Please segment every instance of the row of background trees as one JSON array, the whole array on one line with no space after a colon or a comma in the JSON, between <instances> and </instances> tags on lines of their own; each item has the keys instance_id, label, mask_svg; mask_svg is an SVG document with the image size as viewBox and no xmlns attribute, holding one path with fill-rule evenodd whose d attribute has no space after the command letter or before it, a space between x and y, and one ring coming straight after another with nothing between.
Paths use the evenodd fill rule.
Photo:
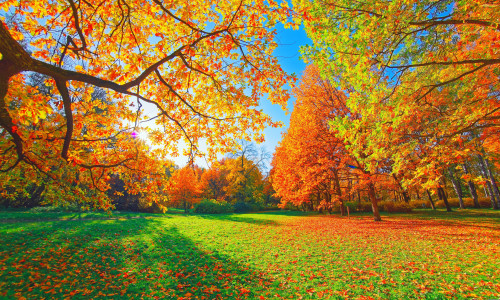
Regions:
<instances>
[{"instance_id":1,"label":"row of background trees","mask_svg":"<svg viewBox=\"0 0 500 300\"><path fill-rule=\"evenodd\" d=\"M437 189L420 183L425 181L412 181L414 173L409 169L404 176L398 176L392 172L391 161L387 160L384 165L380 164L376 173L370 174L352 153L349 146L340 139L337 131L330 126L329 120L347 114L346 96L333 88L329 82L321 77L316 67L310 64L304 73L300 83L295 91L297 99L291 118L290 126L276 150L273 159L272 179L273 185L282 201L282 207L288 203L306 210L332 211L337 210L344 214L346 204L358 210L372 211L372 196L377 207L382 203L386 211L407 211L413 208L434 208L438 205L449 210L454 206L462 208L469 207L490 207L498 209L500 200L495 177L498 171L485 154L485 149L478 144L476 151L468 150L459 162L428 166L431 176L439 176ZM464 151L457 142L455 151ZM429 174L424 174L422 179L430 179Z\"/></svg>"},{"instance_id":2,"label":"row of background trees","mask_svg":"<svg viewBox=\"0 0 500 300\"><path fill-rule=\"evenodd\" d=\"M168 180L161 190L161 198L160 203L148 201L149 194L132 192L118 174L113 174L108 181L110 188L106 191L115 209L129 211L164 212L168 207L183 209L186 213L197 204L205 200L207 208L198 208L203 212L213 213L230 212L244 212L252 210L271 209L276 209L280 201L274 195L269 174L265 171L270 159L270 154L264 148L258 149L254 143L242 141L238 150L213 164L208 168L202 168L196 165L189 164L181 168L172 163L164 169ZM33 184L22 194L18 194L15 198L10 197L1 199L2 205L8 207L22 207L27 208L39 206L45 204L43 194L45 186Z\"/></svg>"}]
</instances>

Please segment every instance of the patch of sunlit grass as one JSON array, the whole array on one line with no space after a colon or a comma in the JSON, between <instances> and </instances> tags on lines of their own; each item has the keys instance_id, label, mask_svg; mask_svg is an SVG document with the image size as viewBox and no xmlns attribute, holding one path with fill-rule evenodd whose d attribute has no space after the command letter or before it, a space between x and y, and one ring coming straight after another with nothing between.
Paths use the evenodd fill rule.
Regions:
<instances>
[{"instance_id":1,"label":"patch of sunlit grass","mask_svg":"<svg viewBox=\"0 0 500 300\"><path fill-rule=\"evenodd\" d=\"M372 297L376 299L439 298L467 298L488 299L500 296L500 245L500 228L493 226L492 219L500 217L500 213L488 211L483 216L480 211L459 212L464 221L443 212L420 211L414 214L386 216L383 222L374 223L369 216L357 216L346 218L278 212L219 216L207 215L186 216L175 214L106 220L89 220L0 223L0 297L36 299L41 298L130 298L205 299L269 299L286 298L300 299Z\"/></svg>"}]
</instances>

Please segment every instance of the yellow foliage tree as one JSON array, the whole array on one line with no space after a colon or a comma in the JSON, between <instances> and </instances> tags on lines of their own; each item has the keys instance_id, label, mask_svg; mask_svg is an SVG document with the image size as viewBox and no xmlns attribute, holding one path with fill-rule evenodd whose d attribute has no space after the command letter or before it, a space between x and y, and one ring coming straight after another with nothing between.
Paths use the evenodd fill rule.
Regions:
<instances>
[{"instance_id":1,"label":"yellow foliage tree","mask_svg":"<svg viewBox=\"0 0 500 300\"><path fill-rule=\"evenodd\" d=\"M272 53L277 44L273 40L276 33L270 30L278 21L287 22L290 12L285 3L261 0L249 1L188 1L160 0L128 2L62 0L27 1L8 0L0 2L0 9L5 12L0 18L0 189L4 197L14 196L31 184L44 184L44 198L50 202L82 201L101 208L111 208L106 192L111 174L120 174L130 192L151 194L150 201L156 201L166 177L163 157L184 154L193 158L201 153L198 146L202 138L209 146L208 156L214 159L217 152L227 152L235 146L237 140L252 137L255 131L257 140L262 140L261 130L268 125L277 125L257 108L261 95L267 94L273 103L285 105L289 96L282 88L291 78L281 69ZM145 131L154 146L152 150L138 139ZM181 154L179 144L187 144L186 149Z\"/></svg>"}]
</instances>

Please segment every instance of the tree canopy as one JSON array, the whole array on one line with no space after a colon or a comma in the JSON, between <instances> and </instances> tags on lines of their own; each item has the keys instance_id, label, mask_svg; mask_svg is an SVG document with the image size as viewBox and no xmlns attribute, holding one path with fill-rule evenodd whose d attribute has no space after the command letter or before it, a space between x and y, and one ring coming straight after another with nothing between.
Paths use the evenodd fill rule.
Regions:
<instances>
[{"instance_id":1,"label":"tree canopy","mask_svg":"<svg viewBox=\"0 0 500 300\"><path fill-rule=\"evenodd\" d=\"M353 114L357 114L361 117L354 122L350 116L336 117L331 120L331 127L338 131L338 137L348 144L353 155L364 162L369 172L375 172L389 163L391 173L404 177L403 184L422 184L428 188L440 187L444 171L451 165L462 162L473 153L489 152L492 159L498 161L498 128L500 116L499 87L500 62L499 57L500 28L497 22L500 11L497 4L486 1L396 1L387 2L373 1L328 1L294 1L297 6L308 10L311 16L304 23L308 35L314 44L304 48L304 57L319 68L323 76L347 95L346 105Z\"/></svg>"},{"instance_id":2,"label":"tree canopy","mask_svg":"<svg viewBox=\"0 0 500 300\"><path fill-rule=\"evenodd\" d=\"M287 23L291 13L285 2L265 1L184 1L24 1L1 1L0 38L0 154L1 185L4 197L22 191L27 185L48 183L44 192L48 201L82 201L84 194L93 194L87 199L99 207L110 207L104 192L111 173L119 174L133 193L147 192L153 195L160 194L168 163L163 162L166 156L188 155L192 158L206 154L213 159L218 152L227 152L235 146L237 140L254 138L259 141L264 138L260 133L267 125L279 126L257 107L260 98L266 94L273 103L285 105L289 96L282 86L293 79L281 69L272 53L276 47L274 25L279 21ZM138 138L144 133L148 134L152 148ZM200 142L208 144L208 153L200 153Z\"/></svg>"}]
</instances>

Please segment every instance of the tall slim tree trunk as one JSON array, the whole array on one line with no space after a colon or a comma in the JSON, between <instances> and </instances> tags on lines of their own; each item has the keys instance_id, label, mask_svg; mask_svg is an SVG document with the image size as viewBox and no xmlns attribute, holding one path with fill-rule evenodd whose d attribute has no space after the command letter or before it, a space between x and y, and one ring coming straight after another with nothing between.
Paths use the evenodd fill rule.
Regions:
<instances>
[{"instance_id":1,"label":"tall slim tree trunk","mask_svg":"<svg viewBox=\"0 0 500 300\"><path fill-rule=\"evenodd\" d=\"M489 198L490 197L490 193L489 195L488 191L485 184L484 186L483 184L483 190L486 198Z\"/></svg>"},{"instance_id":2,"label":"tall slim tree trunk","mask_svg":"<svg viewBox=\"0 0 500 300\"><path fill-rule=\"evenodd\" d=\"M492 188L494 195L495 193L496 199L496 208L494 209L499 209L500 207L500 192L497 185L496 181L493 175L492 170L489 164L489 162L487 158L484 158L486 169L488 173Z\"/></svg>"},{"instance_id":3,"label":"tall slim tree trunk","mask_svg":"<svg viewBox=\"0 0 500 300\"><path fill-rule=\"evenodd\" d=\"M426 191L430 202L431 204L432 209L435 210L436 208L430 193L428 189Z\"/></svg>"},{"instance_id":4,"label":"tall slim tree trunk","mask_svg":"<svg viewBox=\"0 0 500 300\"><path fill-rule=\"evenodd\" d=\"M443 188L441 187L439 187L438 190L438 196L441 201L442 199L444 203L446 208L447 212L451 212L452 210L448 202L446 194Z\"/></svg>"},{"instance_id":5,"label":"tall slim tree trunk","mask_svg":"<svg viewBox=\"0 0 500 300\"><path fill-rule=\"evenodd\" d=\"M341 216L345 216L346 213L345 210L346 212L344 202L343 200L340 200L340 208Z\"/></svg>"},{"instance_id":6,"label":"tall slim tree trunk","mask_svg":"<svg viewBox=\"0 0 500 300\"><path fill-rule=\"evenodd\" d=\"M404 190L402 192L403 198L406 203L409 203L410 199L410 197L407 192L408 191Z\"/></svg>"},{"instance_id":7,"label":"tall slim tree trunk","mask_svg":"<svg viewBox=\"0 0 500 300\"><path fill-rule=\"evenodd\" d=\"M495 200L495 195L492 187L491 180L488 180L487 183L489 193L491 204L493 209L498 209L498 205L496 199ZM484 161L482 156L478 154L477 156L479 160L479 163L483 177L488 179L489 177L488 170L487 172L485 161Z\"/></svg>"},{"instance_id":8,"label":"tall slim tree trunk","mask_svg":"<svg viewBox=\"0 0 500 300\"><path fill-rule=\"evenodd\" d=\"M361 202L361 200L359 188L359 178L360 177L356 176L356 187L357 187L356 189L358 201L358 204L362 203Z\"/></svg>"},{"instance_id":9,"label":"tall slim tree trunk","mask_svg":"<svg viewBox=\"0 0 500 300\"><path fill-rule=\"evenodd\" d=\"M326 209L327 209L329 215L331 215L332 211L332 209L331 194L328 192L327 191L325 195L326 197L326 201L327 205Z\"/></svg>"},{"instance_id":10,"label":"tall slim tree trunk","mask_svg":"<svg viewBox=\"0 0 500 300\"><path fill-rule=\"evenodd\" d=\"M495 197L493 189L490 181L487 181L486 186L487 184L488 193L493 210L494 209L498 209L498 205L496 199L495 201Z\"/></svg>"},{"instance_id":11,"label":"tall slim tree trunk","mask_svg":"<svg viewBox=\"0 0 500 300\"><path fill-rule=\"evenodd\" d=\"M400 182L400 181L395 174L392 174L392 176L399 187L400 188L403 199L406 203L408 203L410 199L407 192L403 187Z\"/></svg>"},{"instance_id":12,"label":"tall slim tree trunk","mask_svg":"<svg viewBox=\"0 0 500 300\"><path fill-rule=\"evenodd\" d=\"M453 185L456 193L458 197L459 201L460 209L465 209L464 203L463 200L463 195L462 193L460 181L455 178L454 173L452 168L449 168L448 171Z\"/></svg>"},{"instance_id":13,"label":"tall slim tree trunk","mask_svg":"<svg viewBox=\"0 0 500 300\"><path fill-rule=\"evenodd\" d=\"M334 182L335 188L339 197L340 205L340 210L341 216L345 216L345 209L344 204L342 198L342 193L339 176L338 175L338 171L336 170L333 171L334 177Z\"/></svg>"},{"instance_id":14,"label":"tall slim tree trunk","mask_svg":"<svg viewBox=\"0 0 500 300\"><path fill-rule=\"evenodd\" d=\"M319 213L323 212L321 210L321 208L319 208L319 203L321 202L320 198L321 200L321 193L318 188L317 194L316 205L314 205L314 210L317 210L321 212Z\"/></svg>"},{"instance_id":15,"label":"tall slim tree trunk","mask_svg":"<svg viewBox=\"0 0 500 300\"><path fill-rule=\"evenodd\" d=\"M469 190L471 195L473 199L475 209L480 207L478 199L477 191L474 184L471 180L468 180L467 185L468 183ZM463 168L465 174L469 174L468 166L466 162L462 165L462 169Z\"/></svg>"},{"instance_id":16,"label":"tall slim tree trunk","mask_svg":"<svg viewBox=\"0 0 500 300\"><path fill-rule=\"evenodd\" d=\"M372 206L372 210L374 218L374 221L381 221L381 219L378 206L378 200L376 197L375 189L373 183L370 183L368 186L368 195L370 199Z\"/></svg>"},{"instance_id":17,"label":"tall slim tree trunk","mask_svg":"<svg viewBox=\"0 0 500 300\"><path fill-rule=\"evenodd\" d=\"M417 195L417 199L420 199L420 196L419 191L417 187L415 187L416 195Z\"/></svg>"},{"instance_id":18,"label":"tall slim tree trunk","mask_svg":"<svg viewBox=\"0 0 500 300\"><path fill-rule=\"evenodd\" d=\"M353 196L351 192L352 188L352 180L350 177L348 180L348 201L351 202L353 197Z\"/></svg>"}]
</instances>

